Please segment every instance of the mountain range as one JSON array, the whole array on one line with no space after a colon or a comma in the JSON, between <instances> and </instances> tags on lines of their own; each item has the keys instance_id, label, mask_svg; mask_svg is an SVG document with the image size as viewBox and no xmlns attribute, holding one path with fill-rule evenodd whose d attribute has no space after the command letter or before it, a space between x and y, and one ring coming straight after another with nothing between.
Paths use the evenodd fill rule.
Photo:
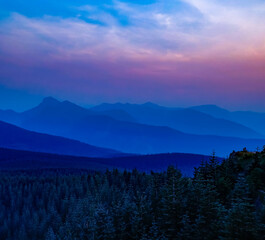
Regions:
<instances>
[{"instance_id":1,"label":"mountain range","mask_svg":"<svg viewBox=\"0 0 265 240\"><path fill-rule=\"evenodd\" d=\"M201 112L195 109L188 109L168 108L150 103L141 105L123 104L104 104L88 109L79 106L68 101L61 102L53 98L46 98L38 106L22 113L17 113L13 111L0 111L0 120L5 121L28 130L63 137L80 141L84 143L104 148L108 148L127 153L144 154L152 154L174 152L193 153L209 155L214 149L219 156L226 156L233 150L239 150L246 147L253 151L258 147L265 145L265 140L262 139L262 135L248 127L230 120L221 119L206 113Z\"/></svg>"},{"instance_id":2,"label":"mountain range","mask_svg":"<svg viewBox=\"0 0 265 240\"><path fill-rule=\"evenodd\" d=\"M145 155L129 156L105 158L93 157L85 157L56 154L19 150L0 148L0 170L29 170L52 169L77 169L81 170L102 171L114 169L116 168L122 170L131 170L135 169L146 172L155 171L160 172L166 170L168 166L174 166L181 170L182 174L189 176L192 176L195 167L199 166L202 160L208 161L210 157L196 154L187 154L177 153L167 154ZM221 162L222 158L216 158Z\"/></svg>"},{"instance_id":3,"label":"mountain range","mask_svg":"<svg viewBox=\"0 0 265 240\"><path fill-rule=\"evenodd\" d=\"M111 157L124 156L125 154L110 149L106 149L93 146L78 141L56 136L46 134L38 133L23 129L19 127L0 121L0 147L15 149L26 150L40 152L44 152L61 154L68 155L78 156L101 157Z\"/></svg>"},{"instance_id":4,"label":"mountain range","mask_svg":"<svg viewBox=\"0 0 265 240\"><path fill-rule=\"evenodd\" d=\"M135 119L140 123L158 126L167 126L172 128L186 133L204 135L211 135L224 136L246 138L265 138L263 135L254 130L239 123L213 116L202 111L198 111L194 108L185 108L187 109L179 108L169 108L150 103L140 105L134 104L123 104L119 103L115 104L105 104L107 103L91 108L92 110L100 112L117 110L122 110L128 113Z\"/></svg>"},{"instance_id":5,"label":"mountain range","mask_svg":"<svg viewBox=\"0 0 265 240\"><path fill-rule=\"evenodd\" d=\"M203 105L201 106L196 106L191 108L191 109L202 112L209 115L217 118L224 119L238 123L242 124L258 132L264 136L265 134L265 113L256 112L250 111L229 111L227 110L214 105Z\"/></svg>"}]
</instances>

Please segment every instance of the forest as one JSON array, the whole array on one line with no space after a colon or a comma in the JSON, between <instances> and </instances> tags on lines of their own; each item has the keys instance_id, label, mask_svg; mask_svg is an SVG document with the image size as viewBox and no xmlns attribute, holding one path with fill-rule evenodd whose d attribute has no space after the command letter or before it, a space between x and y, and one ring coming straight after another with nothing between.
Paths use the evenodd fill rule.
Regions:
<instances>
[{"instance_id":1,"label":"forest","mask_svg":"<svg viewBox=\"0 0 265 240\"><path fill-rule=\"evenodd\" d=\"M207 162L203 161L199 167L194 169L193 177L183 176L180 171L173 166L162 172L142 172L136 169L131 171L109 170L103 172L97 171L65 169L5 171L1 171L0 180L0 239L7 240L75 240L79 239L90 240L131 240L135 239L140 240L214 240L218 239L241 240L263 240L265 235L265 147L262 151L250 152L245 149L239 152L232 152L229 157L221 162L214 154Z\"/></svg>"}]
</instances>

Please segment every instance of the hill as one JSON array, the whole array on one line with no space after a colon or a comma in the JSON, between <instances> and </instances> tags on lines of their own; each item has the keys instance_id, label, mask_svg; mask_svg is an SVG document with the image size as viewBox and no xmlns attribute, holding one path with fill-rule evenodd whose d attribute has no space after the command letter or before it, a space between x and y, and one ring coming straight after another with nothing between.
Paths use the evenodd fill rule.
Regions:
<instances>
[{"instance_id":1,"label":"hill","mask_svg":"<svg viewBox=\"0 0 265 240\"><path fill-rule=\"evenodd\" d=\"M38 106L25 112L18 114L15 124L29 130L68 138L77 140L91 145L113 149L123 152L139 154L151 154L176 152L202 154L207 155L211 154L214 149L219 156L226 156L233 150L239 150L245 147L254 150L258 147L262 147L265 143L265 140L259 139L248 139L227 137L207 135L203 135L187 134L169 127L163 126L155 126L133 122L121 121L105 115L101 115L97 112L83 108L67 101L61 102L51 98L47 98ZM154 108L161 108L158 106L150 105Z\"/></svg>"},{"instance_id":2,"label":"hill","mask_svg":"<svg viewBox=\"0 0 265 240\"><path fill-rule=\"evenodd\" d=\"M132 156L108 158L94 158L71 156L36 152L19 150L0 148L0 170L23 170L46 169L83 169L101 171L108 169L114 169L114 168L131 170L135 169L146 172L155 171L160 172L166 170L168 166L172 165L178 167L184 175L192 176L194 168L199 166L202 160L208 161L210 157L202 155L177 153L168 154L146 155Z\"/></svg>"},{"instance_id":3,"label":"hill","mask_svg":"<svg viewBox=\"0 0 265 240\"><path fill-rule=\"evenodd\" d=\"M242 124L264 135L265 135L265 113L256 112L250 111L229 111L227 110L214 105L200 105L202 106L198 106L192 107L192 109L205 113L214 117L220 118L228 120Z\"/></svg>"},{"instance_id":4,"label":"hill","mask_svg":"<svg viewBox=\"0 0 265 240\"><path fill-rule=\"evenodd\" d=\"M85 156L96 157L105 157L122 156L123 154L113 150L101 148L93 146L77 141L61 137L54 136L46 134L43 134L26 130L10 124L0 121L0 147L15 149L27 150L39 152L45 152L62 154L69 155Z\"/></svg>"},{"instance_id":5,"label":"hill","mask_svg":"<svg viewBox=\"0 0 265 240\"><path fill-rule=\"evenodd\" d=\"M113 110L122 110L130 114L135 119L140 123L145 124L159 126L167 126L186 133L202 135L206 135L227 136L231 137L252 138L262 138L263 136L255 131L239 123L217 117L215 117L200 111L196 111L196 109L189 108L185 109L179 108L169 108L149 103L140 105L134 104L123 104L119 103L115 104L107 104L105 103L91 108L92 110L101 112Z\"/></svg>"}]
</instances>

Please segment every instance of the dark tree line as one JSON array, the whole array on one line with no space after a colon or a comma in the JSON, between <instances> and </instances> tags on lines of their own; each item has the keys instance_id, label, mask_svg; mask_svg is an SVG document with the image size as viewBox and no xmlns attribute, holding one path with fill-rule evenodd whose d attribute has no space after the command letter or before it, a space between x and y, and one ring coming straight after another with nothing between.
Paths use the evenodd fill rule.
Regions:
<instances>
[{"instance_id":1,"label":"dark tree line","mask_svg":"<svg viewBox=\"0 0 265 240\"><path fill-rule=\"evenodd\" d=\"M98 172L55 170L50 170L10 172L1 172L0 181L0 239L15 240L23 240L27 239L38 240L73 240L77 239L92 240L175 240L214 240L218 239L245 240L265 239L265 151L253 153L245 150L240 152L233 152L228 159L220 163L216 159L214 155L209 162L202 162L201 166L195 170L193 178L184 177L175 167L169 167L166 172L145 174L136 170L131 172L114 170L102 173Z\"/></svg>"}]
</instances>

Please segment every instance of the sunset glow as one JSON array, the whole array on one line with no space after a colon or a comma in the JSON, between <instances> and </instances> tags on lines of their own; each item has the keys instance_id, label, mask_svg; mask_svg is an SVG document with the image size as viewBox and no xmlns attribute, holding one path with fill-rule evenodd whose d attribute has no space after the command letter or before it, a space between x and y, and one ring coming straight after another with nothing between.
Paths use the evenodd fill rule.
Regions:
<instances>
[{"instance_id":1,"label":"sunset glow","mask_svg":"<svg viewBox=\"0 0 265 240\"><path fill-rule=\"evenodd\" d=\"M113 102L140 102L150 101L166 105L183 106L211 103L234 109L265 110L265 3L261 0L248 1L244 0L184 0L116 1L108 0L98 1L75 1L75 5L70 1L60 1L51 5L51 1L27 1L27 7L22 8L19 0L9 3L1 1L0 22L0 85L13 89L22 89L28 94L51 95L64 99L68 99L85 104L94 104L106 101Z\"/></svg>"}]
</instances>

